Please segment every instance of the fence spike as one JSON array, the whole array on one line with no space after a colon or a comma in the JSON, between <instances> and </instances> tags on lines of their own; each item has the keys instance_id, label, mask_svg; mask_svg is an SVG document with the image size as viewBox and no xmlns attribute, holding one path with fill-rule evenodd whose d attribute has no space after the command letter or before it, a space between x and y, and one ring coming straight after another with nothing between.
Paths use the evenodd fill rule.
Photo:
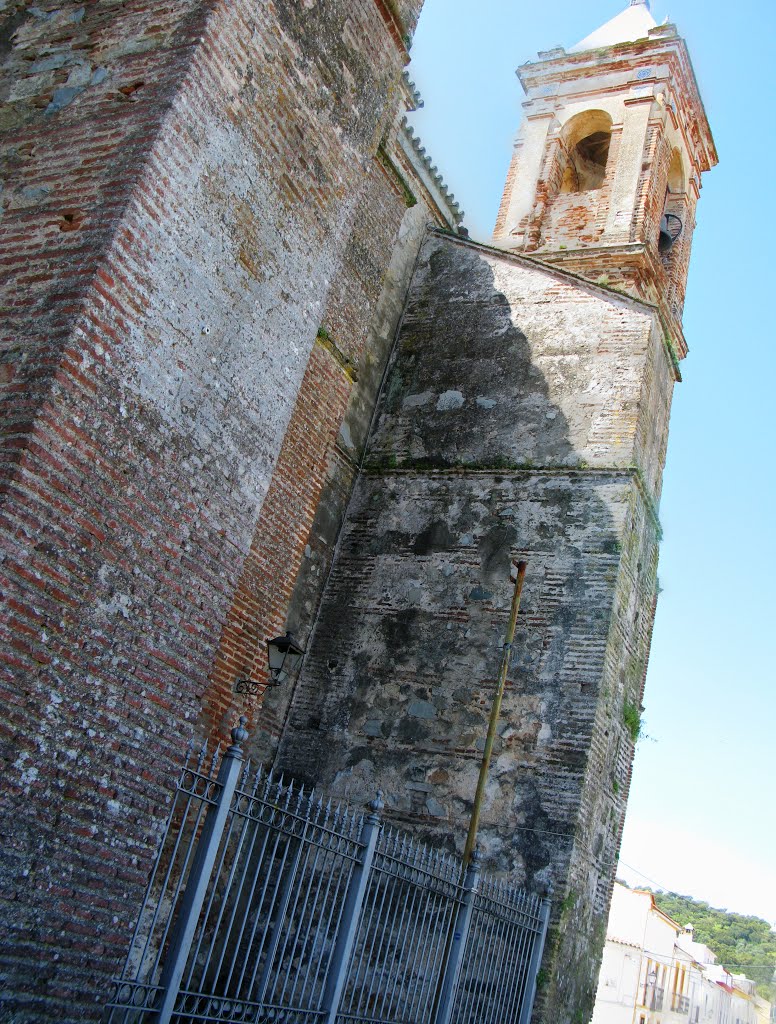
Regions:
<instances>
[{"instance_id":1,"label":"fence spike","mask_svg":"<svg viewBox=\"0 0 776 1024\"><path fill-rule=\"evenodd\" d=\"M207 755L208 745L207 739L205 740L202 745L197 761L197 772L201 771L205 759Z\"/></svg>"},{"instance_id":2,"label":"fence spike","mask_svg":"<svg viewBox=\"0 0 776 1024\"><path fill-rule=\"evenodd\" d=\"M437 852L431 848L427 847L424 843L423 848L426 864L426 869L430 872L435 872L437 857Z\"/></svg>"}]
</instances>

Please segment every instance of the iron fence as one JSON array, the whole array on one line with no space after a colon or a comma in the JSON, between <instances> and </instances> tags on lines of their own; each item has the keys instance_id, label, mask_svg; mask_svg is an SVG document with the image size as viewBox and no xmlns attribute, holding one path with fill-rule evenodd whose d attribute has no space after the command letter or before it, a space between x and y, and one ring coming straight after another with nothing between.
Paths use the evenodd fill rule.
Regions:
<instances>
[{"instance_id":1,"label":"iron fence","mask_svg":"<svg viewBox=\"0 0 776 1024\"><path fill-rule=\"evenodd\" d=\"M528 1024L550 911L548 902L480 874L475 863L462 878L461 862L387 827L381 820L379 798L364 815L244 764L241 747L247 735L241 724L223 758L188 760L179 778L167 828L130 944L130 951L106 1011L107 1024L181 1024L185 1021L260 1024Z\"/></svg>"}]
</instances>

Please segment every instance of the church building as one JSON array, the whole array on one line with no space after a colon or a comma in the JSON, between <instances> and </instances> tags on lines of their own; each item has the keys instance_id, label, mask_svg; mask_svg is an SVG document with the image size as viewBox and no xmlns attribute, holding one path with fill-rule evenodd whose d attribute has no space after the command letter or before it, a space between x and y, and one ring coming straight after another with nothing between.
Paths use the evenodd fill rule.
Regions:
<instances>
[{"instance_id":1,"label":"church building","mask_svg":"<svg viewBox=\"0 0 776 1024\"><path fill-rule=\"evenodd\" d=\"M99 1020L112 976L123 959L189 740L223 740L240 715L247 715L251 756L354 806L383 793L386 819L453 853L463 850L512 595L511 565L525 560L528 569L479 833L483 864L512 883L552 897L553 914L534 1020L543 1024L585 1024L591 1015L638 730L657 591L660 495L672 394L686 350L682 314L701 177L718 159L686 45L672 24L657 25L646 0L638 0L574 47L549 50L518 69L525 108L492 239L474 242L459 226L463 215L406 119L421 100L403 69L423 0L197 0L10 3L0 15L4 55L2 248L4 318L0 370L0 520L2 532L1 882L4 930L0 1019L19 1024ZM271 687L264 640L288 631L305 654L298 675Z\"/></svg>"}]
</instances>

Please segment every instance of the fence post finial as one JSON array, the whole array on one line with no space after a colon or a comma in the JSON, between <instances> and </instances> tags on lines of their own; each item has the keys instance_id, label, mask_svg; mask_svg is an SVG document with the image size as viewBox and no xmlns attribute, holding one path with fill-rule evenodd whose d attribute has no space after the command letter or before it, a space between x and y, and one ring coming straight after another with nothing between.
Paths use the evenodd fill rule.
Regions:
<instances>
[{"instance_id":1,"label":"fence post finial","mask_svg":"<svg viewBox=\"0 0 776 1024\"><path fill-rule=\"evenodd\" d=\"M245 727L248 718L242 714L239 719L239 724L231 730L231 735L232 743L226 752L232 756L242 754L242 745L248 737L248 732Z\"/></svg>"},{"instance_id":2,"label":"fence post finial","mask_svg":"<svg viewBox=\"0 0 776 1024\"><path fill-rule=\"evenodd\" d=\"M385 807L384 795L382 790L378 790L375 799L368 804L369 811L375 815L379 815Z\"/></svg>"}]
</instances>

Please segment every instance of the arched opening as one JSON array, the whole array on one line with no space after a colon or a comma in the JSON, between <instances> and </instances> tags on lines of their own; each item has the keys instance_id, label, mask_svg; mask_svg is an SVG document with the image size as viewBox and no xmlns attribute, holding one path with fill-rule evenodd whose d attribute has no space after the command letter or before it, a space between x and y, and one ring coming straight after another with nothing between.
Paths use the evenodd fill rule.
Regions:
<instances>
[{"instance_id":1,"label":"arched opening","mask_svg":"<svg viewBox=\"0 0 776 1024\"><path fill-rule=\"evenodd\" d=\"M664 207L659 227L658 244L658 250L662 257L667 257L683 233L684 225L684 206L682 199L686 190L686 185L684 169L680 151L674 147L669 166Z\"/></svg>"},{"instance_id":2,"label":"arched opening","mask_svg":"<svg viewBox=\"0 0 776 1024\"><path fill-rule=\"evenodd\" d=\"M604 181L610 148L612 119L604 110L592 110L576 115L565 125L561 134L561 159L563 163L560 188L560 193L571 193L588 191L601 188Z\"/></svg>"},{"instance_id":3,"label":"arched opening","mask_svg":"<svg viewBox=\"0 0 776 1024\"><path fill-rule=\"evenodd\" d=\"M680 151L674 147L672 154L668 175L668 192L673 194L680 193L684 193L686 189L685 177L683 163Z\"/></svg>"}]
</instances>

